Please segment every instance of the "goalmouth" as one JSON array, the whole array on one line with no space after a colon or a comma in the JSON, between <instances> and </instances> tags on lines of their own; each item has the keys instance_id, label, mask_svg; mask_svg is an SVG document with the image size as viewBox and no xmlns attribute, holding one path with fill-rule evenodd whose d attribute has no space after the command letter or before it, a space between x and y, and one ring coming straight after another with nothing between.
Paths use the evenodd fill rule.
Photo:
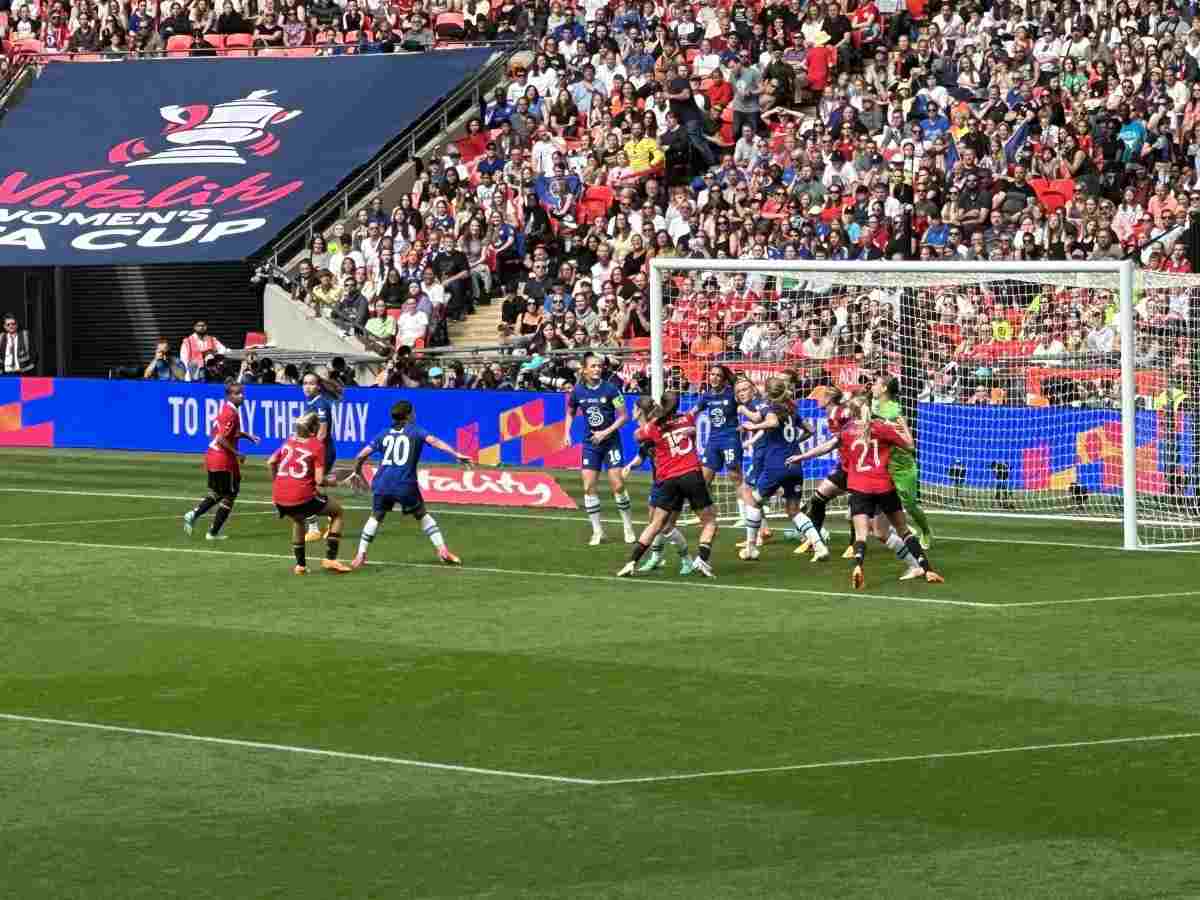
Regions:
<instances>
[{"instance_id":1,"label":"goalmouth","mask_svg":"<svg viewBox=\"0 0 1200 900\"><path fill-rule=\"evenodd\" d=\"M812 445L827 438L820 400L825 390L866 391L880 375L898 378L902 410L916 433L923 506L948 513L1120 523L1124 548L1187 546L1200 543L1200 443L1197 432L1196 318L1188 313L1200 307L1200 276L1138 271L1130 260L1075 262L892 262L655 258L650 265L651 348L650 371L653 392L679 390L687 407L703 392L710 368L719 363L761 385L769 376L787 373L796 378L798 411L813 424ZM727 475L716 476L714 495L723 517L736 515L736 494ZM834 466L832 459L806 463L805 476L814 483ZM708 426L701 417L699 439L705 441Z\"/></svg>"}]
</instances>

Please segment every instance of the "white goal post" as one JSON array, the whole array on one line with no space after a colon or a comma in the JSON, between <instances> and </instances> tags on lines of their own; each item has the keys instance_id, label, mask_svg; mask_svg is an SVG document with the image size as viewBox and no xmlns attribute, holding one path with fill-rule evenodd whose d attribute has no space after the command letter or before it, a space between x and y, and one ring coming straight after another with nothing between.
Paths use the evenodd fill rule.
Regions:
<instances>
[{"instance_id":1,"label":"white goal post","mask_svg":"<svg viewBox=\"0 0 1200 900\"><path fill-rule=\"evenodd\" d=\"M923 506L937 512L1121 524L1125 549L1200 544L1200 450L1197 446L1197 383L1188 310L1199 308L1200 277L1141 272L1129 261L1047 262L919 262L658 258L651 260L649 294L651 321L650 374L653 393L677 389L687 405L702 392L711 367L718 363L758 383L783 372L798 380L797 398L822 440L823 418L817 402L825 386L863 390L883 374L898 378L904 415L915 420ZM735 491L717 475L715 496L722 516L736 515ZM816 480L833 463L827 462L805 475Z\"/></svg>"}]
</instances>

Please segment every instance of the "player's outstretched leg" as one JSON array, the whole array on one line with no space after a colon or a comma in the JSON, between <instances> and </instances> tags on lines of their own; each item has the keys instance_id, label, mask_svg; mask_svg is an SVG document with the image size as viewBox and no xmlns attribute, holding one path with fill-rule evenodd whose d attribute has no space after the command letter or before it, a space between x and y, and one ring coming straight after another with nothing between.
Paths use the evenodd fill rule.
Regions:
<instances>
[{"instance_id":1,"label":"player's outstretched leg","mask_svg":"<svg viewBox=\"0 0 1200 900\"><path fill-rule=\"evenodd\" d=\"M423 512L418 521L422 531L434 547L440 561L448 565L461 565L463 561L448 549L437 521L427 512Z\"/></svg>"},{"instance_id":2,"label":"player's outstretched leg","mask_svg":"<svg viewBox=\"0 0 1200 900\"><path fill-rule=\"evenodd\" d=\"M691 558L687 540L685 535L678 527L674 527L671 532L667 535L667 539L671 544L675 546L680 558L680 567L679 574L682 576L690 575L694 569L694 564Z\"/></svg>"},{"instance_id":3,"label":"player's outstretched leg","mask_svg":"<svg viewBox=\"0 0 1200 900\"><path fill-rule=\"evenodd\" d=\"M646 573L662 567L664 564L662 557L666 539L665 535L660 531L654 538L650 546L649 553L642 561L638 569L639 572Z\"/></svg>"},{"instance_id":4,"label":"player's outstretched leg","mask_svg":"<svg viewBox=\"0 0 1200 900\"><path fill-rule=\"evenodd\" d=\"M382 520L386 514L381 511L372 514L364 526L360 539L357 553L351 563L351 568L355 570L362 568L366 563L370 546L377 534Z\"/></svg>"},{"instance_id":5,"label":"player's outstretched leg","mask_svg":"<svg viewBox=\"0 0 1200 900\"><path fill-rule=\"evenodd\" d=\"M746 540L745 545L739 552L739 558L748 561L756 560L760 557L759 542L759 532L763 523L763 508L757 503L752 503L746 507L745 513L746 523Z\"/></svg>"},{"instance_id":6,"label":"player's outstretched leg","mask_svg":"<svg viewBox=\"0 0 1200 900\"><path fill-rule=\"evenodd\" d=\"M211 541L225 540L227 536L221 533L222 529L233 510L234 498L230 497L222 497L217 507L212 524L205 538Z\"/></svg>"},{"instance_id":7,"label":"player's outstretched leg","mask_svg":"<svg viewBox=\"0 0 1200 900\"><path fill-rule=\"evenodd\" d=\"M196 521L216 505L219 501L219 497L211 493L201 499L195 507L183 515L183 525L185 532L188 536L192 535L194 526Z\"/></svg>"},{"instance_id":8,"label":"player's outstretched leg","mask_svg":"<svg viewBox=\"0 0 1200 900\"><path fill-rule=\"evenodd\" d=\"M931 548L933 540L933 533L931 525L925 512L919 503L918 494L918 483L914 477L911 484L897 485L897 490L907 517L923 548L927 550Z\"/></svg>"},{"instance_id":9,"label":"player's outstretched leg","mask_svg":"<svg viewBox=\"0 0 1200 900\"><path fill-rule=\"evenodd\" d=\"M800 533L803 543L813 548L812 562L816 563L828 558L830 554L821 532L810 518L802 512L796 512L793 518L793 522Z\"/></svg>"},{"instance_id":10,"label":"player's outstretched leg","mask_svg":"<svg viewBox=\"0 0 1200 900\"><path fill-rule=\"evenodd\" d=\"M900 580L908 580L919 577L923 574L925 580L929 583L944 583L944 578L934 570L925 552L916 536L910 532L903 540L907 551L916 561L919 570L915 572L910 569Z\"/></svg>"}]
</instances>

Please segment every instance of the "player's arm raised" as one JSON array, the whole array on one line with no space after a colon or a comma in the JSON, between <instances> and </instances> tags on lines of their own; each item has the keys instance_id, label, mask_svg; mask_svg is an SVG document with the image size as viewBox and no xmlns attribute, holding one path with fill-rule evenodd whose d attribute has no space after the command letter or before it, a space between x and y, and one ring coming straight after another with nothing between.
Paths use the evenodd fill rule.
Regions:
<instances>
[{"instance_id":1,"label":"player's arm raised","mask_svg":"<svg viewBox=\"0 0 1200 900\"><path fill-rule=\"evenodd\" d=\"M764 431L779 427L780 421L776 413L772 411L765 414L759 421L751 421L747 422L743 425L743 429L749 431Z\"/></svg>"},{"instance_id":2,"label":"player's arm raised","mask_svg":"<svg viewBox=\"0 0 1200 900\"><path fill-rule=\"evenodd\" d=\"M469 468L473 467L473 461L470 456L459 452L448 444L440 439L433 435L427 435L425 439L426 444L452 456L459 462L464 464Z\"/></svg>"},{"instance_id":3,"label":"player's arm raised","mask_svg":"<svg viewBox=\"0 0 1200 900\"><path fill-rule=\"evenodd\" d=\"M833 437L825 442L798 454L793 455L787 458L786 463L790 465L821 456L833 451L839 445L839 438Z\"/></svg>"}]
</instances>

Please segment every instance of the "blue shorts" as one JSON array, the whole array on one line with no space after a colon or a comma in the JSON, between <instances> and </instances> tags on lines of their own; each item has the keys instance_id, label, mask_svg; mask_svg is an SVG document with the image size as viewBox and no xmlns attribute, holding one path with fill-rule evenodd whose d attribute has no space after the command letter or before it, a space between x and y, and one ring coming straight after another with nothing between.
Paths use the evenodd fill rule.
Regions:
<instances>
[{"instance_id":1,"label":"blue shorts","mask_svg":"<svg viewBox=\"0 0 1200 900\"><path fill-rule=\"evenodd\" d=\"M702 462L704 467L714 472L727 471L741 475L744 449L740 439L736 432L729 435L711 435L705 450Z\"/></svg>"},{"instance_id":2,"label":"blue shorts","mask_svg":"<svg viewBox=\"0 0 1200 900\"><path fill-rule=\"evenodd\" d=\"M750 466L746 474L746 483L753 486L756 482L758 477L762 470L765 453L759 450L753 450L752 454Z\"/></svg>"},{"instance_id":3,"label":"blue shorts","mask_svg":"<svg viewBox=\"0 0 1200 900\"><path fill-rule=\"evenodd\" d=\"M394 491L386 493L374 493L373 498L373 514L377 515L391 512L398 504L402 514L412 514L423 506L423 498L417 485L413 484L409 486L402 486Z\"/></svg>"},{"instance_id":4,"label":"blue shorts","mask_svg":"<svg viewBox=\"0 0 1200 900\"><path fill-rule=\"evenodd\" d=\"M623 449L619 435L612 435L600 445L594 445L590 441L582 445L582 457L581 468L587 470L601 471L606 468L610 469L623 467L624 463Z\"/></svg>"},{"instance_id":5,"label":"blue shorts","mask_svg":"<svg viewBox=\"0 0 1200 900\"><path fill-rule=\"evenodd\" d=\"M784 499L803 499L804 481L803 468L797 466L784 469L778 469L760 473L755 488L755 492L762 501L769 499L777 492L782 491Z\"/></svg>"},{"instance_id":6,"label":"blue shorts","mask_svg":"<svg viewBox=\"0 0 1200 900\"><path fill-rule=\"evenodd\" d=\"M656 480L652 484L648 497L648 505L656 508L660 507L660 502L663 498L660 488L662 483Z\"/></svg>"}]
</instances>

